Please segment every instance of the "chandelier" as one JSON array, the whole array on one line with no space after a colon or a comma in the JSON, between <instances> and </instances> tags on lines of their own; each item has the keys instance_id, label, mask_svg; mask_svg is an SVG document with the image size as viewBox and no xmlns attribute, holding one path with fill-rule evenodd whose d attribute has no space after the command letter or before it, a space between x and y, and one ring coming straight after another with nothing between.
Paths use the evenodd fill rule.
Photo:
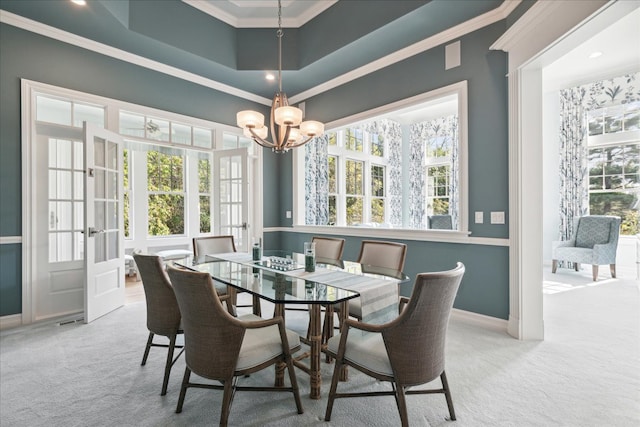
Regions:
<instances>
[{"instance_id":1,"label":"chandelier","mask_svg":"<svg viewBox=\"0 0 640 427\"><path fill-rule=\"evenodd\" d=\"M269 149L276 153L285 153L290 149L302 146L315 137L321 136L324 132L324 124L320 122L311 120L302 122L303 114L301 109L289 105L287 96L282 90L282 38L283 34L281 21L281 1L278 0L278 29L276 34L278 39L278 91L274 96L272 103L270 115L270 126L273 143L267 140L269 129L264 124L264 115L256 111L248 110L237 112L237 125L244 130L244 135L251 138L258 144Z\"/></svg>"}]
</instances>

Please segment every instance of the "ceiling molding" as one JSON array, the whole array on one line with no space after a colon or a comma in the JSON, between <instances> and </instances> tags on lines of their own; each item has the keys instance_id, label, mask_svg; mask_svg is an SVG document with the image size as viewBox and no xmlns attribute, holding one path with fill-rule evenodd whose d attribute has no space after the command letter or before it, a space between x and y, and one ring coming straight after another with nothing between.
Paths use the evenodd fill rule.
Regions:
<instances>
[{"instance_id":1,"label":"ceiling molding","mask_svg":"<svg viewBox=\"0 0 640 427\"><path fill-rule=\"evenodd\" d=\"M212 3L199 0L181 0L185 3L207 14L236 28L277 28L277 15L266 18L240 18L216 6ZM282 26L286 28L299 28L336 3L339 0L322 0L324 1L314 2L312 6L306 9L299 15L295 17L282 16ZM269 7L275 10L277 8L263 0L260 3L268 4ZM231 1L236 6L238 2Z\"/></svg>"},{"instance_id":2,"label":"ceiling molding","mask_svg":"<svg viewBox=\"0 0 640 427\"><path fill-rule=\"evenodd\" d=\"M235 96L269 106L271 105L272 100L201 76L190 72L119 49L38 22L0 9L0 22L76 46L107 56L188 81Z\"/></svg>"}]
</instances>

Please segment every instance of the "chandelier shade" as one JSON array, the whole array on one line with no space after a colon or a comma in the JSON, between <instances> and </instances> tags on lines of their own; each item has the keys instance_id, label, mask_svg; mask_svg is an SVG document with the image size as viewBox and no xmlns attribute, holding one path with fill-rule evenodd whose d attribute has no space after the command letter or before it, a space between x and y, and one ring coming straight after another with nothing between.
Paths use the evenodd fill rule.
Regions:
<instances>
[{"instance_id":1,"label":"chandelier shade","mask_svg":"<svg viewBox=\"0 0 640 427\"><path fill-rule=\"evenodd\" d=\"M252 138L257 144L270 149L277 153L285 153L290 149L304 145L315 137L321 136L324 132L324 124L314 120L303 121L303 111L295 106L289 106L287 96L282 90L282 39L283 33L281 23L281 1L278 0L278 29L276 34L278 38L278 80L279 90L274 96L271 108L270 119L270 125L272 141L266 140L270 130L264 123L264 115L256 111L246 110L238 112L236 118L237 126L243 129L243 135Z\"/></svg>"}]
</instances>

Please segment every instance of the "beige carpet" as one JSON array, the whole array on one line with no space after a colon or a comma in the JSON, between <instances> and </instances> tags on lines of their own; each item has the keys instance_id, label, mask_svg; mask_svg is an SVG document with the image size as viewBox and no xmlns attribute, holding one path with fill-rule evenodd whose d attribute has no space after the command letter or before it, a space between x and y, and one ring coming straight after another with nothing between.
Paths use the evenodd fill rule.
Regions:
<instances>
[{"instance_id":1,"label":"beige carpet","mask_svg":"<svg viewBox=\"0 0 640 427\"><path fill-rule=\"evenodd\" d=\"M637 282L629 280L601 280L594 285L585 273L562 269L557 274L546 277L545 296L545 342L520 342L503 333L455 320L450 323L447 357L447 370L458 421L450 422L443 396L410 396L408 400L410 424L419 426L640 426L640 300ZM146 367L141 367L140 362L146 338L144 303L132 303L90 324L45 325L2 332L0 339L0 426L185 426L218 425L221 392L189 389L182 414L174 413L184 366L183 358L175 365L166 397L160 396L164 355L162 349L153 349ZM230 426L396 426L400 423L392 397L337 400L330 424L323 420L332 365L323 364L323 398L316 402L308 398L308 379L301 371L296 372L303 394L304 415L296 415L294 401L289 394L237 393L230 416ZM340 389L362 388L377 389L389 387L352 370L350 381ZM272 382L273 372L269 370L243 381L254 384ZM302 329L305 320L298 312L287 312L289 325Z\"/></svg>"}]
</instances>

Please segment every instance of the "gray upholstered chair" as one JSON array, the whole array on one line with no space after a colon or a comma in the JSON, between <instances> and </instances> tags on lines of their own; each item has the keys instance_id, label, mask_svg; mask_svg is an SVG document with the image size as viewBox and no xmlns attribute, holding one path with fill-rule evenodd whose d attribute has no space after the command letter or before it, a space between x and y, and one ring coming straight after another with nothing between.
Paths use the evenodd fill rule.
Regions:
<instances>
[{"instance_id":1,"label":"gray upholstered chair","mask_svg":"<svg viewBox=\"0 0 640 427\"><path fill-rule=\"evenodd\" d=\"M303 412L291 354L301 348L298 334L285 329L282 316L266 320L252 314L247 314L237 318L230 315L223 307L217 294L213 289L213 284L210 274L184 270L168 267L168 272L174 287L179 307L182 312L185 337L185 353L186 367L176 411L181 412L188 387L224 389L220 419L220 426L227 426L232 399L237 390L258 391L281 391L291 392L294 396L298 414ZM290 386L262 387L243 387L237 385L237 379L275 364L286 365L290 381ZM191 372L206 379L219 381L223 385L190 382ZM279 368L277 382L284 383L283 370Z\"/></svg>"},{"instance_id":2,"label":"gray upholstered chair","mask_svg":"<svg viewBox=\"0 0 640 427\"><path fill-rule=\"evenodd\" d=\"M193 253L195 257L203 255L236 252L236 249L233 235L224 235L222 236L206 236L193 238Z\"/></svg>"},{"instance_id":3,"label":"gray upholstered chair","mask_svg":"<svg viewBox=\"0 0 640 427\"><path fill-rule=\"evenodd\" d=\"M591 215L581 217L575 220L573 236L569 241L554 241L552 252L552 272L556 273L559 260L573 263L576 271L578 271L581 263L592 264L592 277L595 282L598 276L598 265L609 264L612 278L616 278L616 254L621 222L620 217L610 216Z\"/></svg>"},{"instance_id":4,"label":"gray upholstered chair","mask_svg":"<svg viewBox=\"0 0 640 427\"><path fill-rule=\"evenodd\" d=\"M428 229L453 229L452 219L452 215L433 215L428 217Z\"/></svg>"},{"instance_id":5,"label":"gray upholstered chair","mask_svg":"<svg viewBox=\"0 0 640 427\"><path fill-rule=\"evenodd\" d=\"M162 258L157 255L145 255L137 253L133 255L143 286L146 300L147 326L149 334L141 365L145 366L151 347L164 347L168 349L161 395L166 394L171 368L182 352L173 358L175 347L182 348L182 346L176 346L176 336L183 333L181 322L181 315L172 285L166 273ZM154 342L154 335L166 336L169 340L169 344L159 344Z\"/></svg>"},{"instance_id":6,"label":"gray upholstered chair","mask_svg":"<svg viewBox=\"0 0 640 427\"><path fill-rule=\"evenodd\" d=\"M330 421L335 398L380 395L394 395L399 412L402 426L409 425L405 395L420 394L444 393L452 421L456 419L450 391L445 373L445 345L449 316L465 269L463 263L458 263L456 267L451 271L418 274L416 278L411 296L404 309L397 318L388 323L380 325L369 324L349 319L343 325L340 334L330 339L326 351L336 359L325 417L325 421ZM390 391L354 393L350 389L349 393L337 393L337 387L340 376L340 372L345 364L381 381L388 381L393 384ZM440 376L443 388L435 389L409 389L413 387L429 383Z\"/></svg>"},{"instance_id":7,"label":"gray upholstered chair","mask_svg":"<svg viewBox=\"0 0 640 427\"><path fill-rule=\"evenodd\" d=\"M334 260L338 261L342 259L343 251L344 249L345 239L341 238L337 238L325 237L314 236L311 241L315 243L315 249L316 257L328 260Z\"/></svg>"}]
</instances>

